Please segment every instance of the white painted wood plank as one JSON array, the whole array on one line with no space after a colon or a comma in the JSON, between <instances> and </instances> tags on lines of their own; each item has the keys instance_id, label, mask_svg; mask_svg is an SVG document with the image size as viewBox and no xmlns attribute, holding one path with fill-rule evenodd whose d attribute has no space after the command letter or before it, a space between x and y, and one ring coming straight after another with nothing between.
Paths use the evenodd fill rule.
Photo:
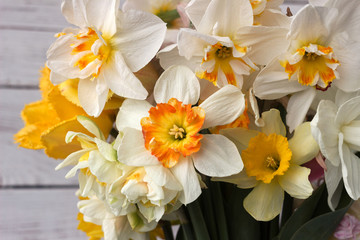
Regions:
<instances>
[{"instance_id":1,"label":"white painted wood plank","mask_svg":"<svg viewBox=\"0 0 360 240\"><path fill-rule=\"evenodd\" d=\"M5 240L58 240L69 240L88 239L84 233L76 229L78 224L76 219L78 211L76 207L77 199L75 195L76 189L37 189L39 190L19 189L15 190L11 189L4 189L0 191L0 199L1 205L0 210L1 214L0 223L0 238Z\"/></svg>"},{"instance_id":2,"label":"white painted wood plank","mask_svg":"<svg viewBox=\"0 0 360 240\"><path fill-rule=\"evenodd\" d=\"M4 89L0 89L0 152L1 156L0 167L0 186L38 185L72 185L77 184L77 178L75 177L67 180L63 178L69 168L56 171L54 169L60 162L58 160L51 159L44 154L42 150L31 150L17 147L13 142L13 135L24 126L21 118L20 113L26 103L29 103L40 99L40 92L37 90L26 90Z\"/></svg>"},{"instance_id":3,"label":"white painted wood plank","mask_svg":"<svg viewBox=\"0 0 360 240\"><path fill-rule=\"evenodd\" d=\"M67 24L66 21L62 15L60 10L61 0L1 0L0 3L0 29L17 29L49 31L50 32L59 31Z\"/></svg>"},{"instance_id":4,"label":"white painted wood plank","mask_svg":"<svg viewBox=\"0 0 360 240\"><path fill-rule=\"evenodd\" d=\"M38 83L39 70L44 64L46 60L46 52L51 43L55 40L54 33L50 32L28 31L8 30L0 29L0 85L9 85L13 86L22 85L29 85L36 86Z\"/></svg>"}]
</instances>

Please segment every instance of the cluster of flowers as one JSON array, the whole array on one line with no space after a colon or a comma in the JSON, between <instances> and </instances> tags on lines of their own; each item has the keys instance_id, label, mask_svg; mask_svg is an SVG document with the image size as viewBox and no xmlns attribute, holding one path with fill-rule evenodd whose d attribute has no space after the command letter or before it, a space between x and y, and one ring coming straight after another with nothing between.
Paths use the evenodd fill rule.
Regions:
<instances>
[{"instance_id":1,"label":"cluster of flowers","mask_svg":"<svg viewBox=\"0 0 360 240\"><path fill-rule=\"evenodd\" d=\"M287 16L280 11L281 0L127 0L119 10L119 0L63 0L62 12L68 22L77 27L63 30L48 50L46 65L40 83L43 100L27 105L22 113L26 125L15 137L22 147L44 150L50 157L64 159L56 168L74 166L65 177L79 176L79 216L81 228L94 238L117 239L146 239L162 218L197 199L205 185L203 180L206 175L212 180L234 183L240 188L253 188L243 202L244 208L258 221L269 221L281 213L285 192L296 198L305 199L312 194L313 189L308 177L311 170L301 165L315 158L323 165L330 209L336 209L343 186L352 199L360 198L360 158L356 155L360 148L360 32L360 0L312 0L294 16ZM286 117L275 108L264 111L265 100L276 100L286 107ZM310 115L314 116L312 122L303 122Z\"/></svg>"}]
</instances>

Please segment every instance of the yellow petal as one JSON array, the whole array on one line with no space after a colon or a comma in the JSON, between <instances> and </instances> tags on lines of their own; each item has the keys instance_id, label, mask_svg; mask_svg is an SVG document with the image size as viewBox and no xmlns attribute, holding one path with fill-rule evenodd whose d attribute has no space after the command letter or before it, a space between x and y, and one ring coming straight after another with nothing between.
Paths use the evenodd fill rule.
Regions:
<instances>
[{"instance_id":1,"label":"yellow petal","mask_svg":"<svg viewBox=\"0 0 360 240\"><path fill-rule=\"evenodd\" d=\"M78 87L79 79L69 79L57 85L62 95L69 101L79 107L81 107L80 100L79 102L78 95Z\"/></svg>"},{"instance_id":2,"label":"yellow petal","mask_svg":"<svg viewBox=\"0 0 360 240\"><path fill-rule=\"evenodd\" d=\"M84 217L82 213L78 213L77 218L78 221L79 219L79 224L77 228L77 229L82 231L85 232L88 237L90 237L89 240L99 240L104 237L104 234L102 230L102 226L101 225L97 225L93 223L84 221Z\"/></svg>"},{"instance_id":3,"label":"yellow petal","mask_svg":"<svg viewBox=\"0 0 360 240\"><path fill-rule=\"evenodd\" d=\"M35 125L27 125L17 133L14 136L15 143L19 143L19 146L24 148L33 149L39 149L43 148L43 146L40 140L40 135L41 137L42 130L40 129Z\"/></svg>"},{"instance_id":4,"label":"yellow petal","mask_svg":"<svg viewBox=\"0 0 360 240\"><path fill-rule=\"evenodd\" d=\"M42 93L42 97L43 99L47 99L47 96L50 91L51 91L54 86L50 81L50 70L46 65L44 68L40 70L40 74L41 74L39 81L39 86Z\"/></svg>"},{"instance_id":5,"label":"yellow petal","mask_svg":"<svg viewBox=\"0 0 360 240\"><path fill-rule=\"evenodd\" d=\"M88 135L92 136L92 134L88 131L77 121L77 117L75 116L67 120L63 121L49 129L41 136L41 141L45 148L45 152L49 157L62 159L67 157L69 154L82 149L80 142L74 141L68 144L65 143L65 137L68 131L81 132ZM99 127L104 134L106 139L111 129L113 124L112 116L104 115L98 118L91 118Z\"/></svg>"}]
</instances>

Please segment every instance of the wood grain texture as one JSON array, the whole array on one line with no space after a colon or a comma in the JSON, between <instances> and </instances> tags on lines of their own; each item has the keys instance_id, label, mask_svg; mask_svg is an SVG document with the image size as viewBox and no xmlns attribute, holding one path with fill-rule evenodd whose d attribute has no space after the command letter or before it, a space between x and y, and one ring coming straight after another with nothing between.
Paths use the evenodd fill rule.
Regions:
<instances>
[{"instance_id":1,"label":"wood grain texture","mask_svg":"<svg viewBox=\"0 0 360 240\"><path fill-rule=\"evenodd\" d=\"M17 147L17 145L13 143L13 135L24 126L23 122L20 116L20 113L26 103L29 103L40 99L40 92L37 90L11 89L0 89L0 152L1 156L0 165L0 186L19 186L24 185L28 186L59 185L72 185L77 184L77 179L76 177L66 180L64 177L68 169L64 169L57 171L53 170L60 162L57 160L51 159L44 154L42 150L31 150Z\"/></svg>"},{"instance_id":2,"label":"wood grain texture","mask_svg":"<svg viewBox=\"0 0 360 240\"><path fill-rule=\"evenodd\" d=\"M69 240L88 239L84 233L76 229L78 222L76 218L78 212L76 207L77 199L75 195L76 189L43 189L33 190L21 189L14 190L10 189L8 190L0 190L0 210L1 214L0 223L0 238L6 240L61 240Z\"/></svg>"}]
</instances>

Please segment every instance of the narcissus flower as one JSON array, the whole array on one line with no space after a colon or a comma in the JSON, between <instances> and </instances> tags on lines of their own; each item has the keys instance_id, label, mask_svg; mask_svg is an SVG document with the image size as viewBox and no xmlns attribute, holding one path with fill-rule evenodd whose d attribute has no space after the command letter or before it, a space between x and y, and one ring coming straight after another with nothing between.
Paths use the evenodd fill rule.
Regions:
<instances>
[{"instance_id":1,"label":"narcissus flower","mask_svg":"<svg viewBox=\"0 0 360 240\"><path fill-rule=\"evenodd\" d=\"M351 33L346 31L348 25L355 24L356 18L350 19L340 27L338 20L341 19L353 9L346 4L346 8L334 8L316 7L308 5L298 12L293 20L288 34L289 46L285 53L272 60L259 74L254 83L254 91L256 96L262 99L277 99L292 93L287 108L287 122L291 132L303 121L315 97L319 98L323 98L322 93L332 87L336 87L344 91L350 92L360 89L360 71L358 65L360 61L360 56L353 53L360 51L360 43L351 38ZM352 1L348 3L358 7L358 2Z\"/></svg>"},{"instance_id":2,"label":"narcissus flower","mask_svg":"<svg viewBox=\"0 0 360 240\"><path fill-rule=\"evenodd\" d=\"M110 90L114 93L122 97L138 99L145 99L148 93L139 80L133 73L138 71L142 68L153 58L163 42L166 29L165 23L155 16L146 12L132 11L122 12L118 9L120 0L109 0L103 1L91 0L87 1L81 0L65 0L62 5L62 12L69 23L76 25L79 29L67 28L57 35L57 39L50 47L47 53L47 63L52 72L50 78L55 85L67 79L79 79L78 88L78 94L81 105L88 114L97 117L102 112Z\"/></svg>"},{"instance_id":3,"label":"narcissus flower","mask_svg":"<svg viewBox=\"0 0 360 240\"><path fill-rule=\"evenodd\" d=\"M248 75L253 71L259 69L255 64L265 65L275 56L282 52L278 51L283 49L283 44L286 44L285 37L286 32L288 31L286 27L275 27L253 26L253 10L249 0L214 0L210 1L193 1L187 6L186 10L196 30L190 29L181 29L178 36L177 49L175 45L163 49L159 54L161 65L165 68L171 65L180 64L189 66L194 70L199 78L208 80L218 87L222 87L228 84L232 84L241 88L243 84L243 76Z\"/></svg>"},{"instance_id":4,"label":"narcissus flower","mask_svg":"<svg viewBox=\"0 0 360 240\"><path fill-rule=\"evenodd\" d=\"M359 175L360 167L360 159L356 154L360 149L360 95L350 99L338 95L336 104L328 100L324 100L320 102L315 116L311 123L312 132L320 147L322 154L326 157L326 162L325 180L329 195L328 200L329 206L333 209L335 209L340 198L342 189L341 179L343 179L344 185L347 192L351 198L356 200L360 198L360 179Z\"/></svg>"},{"instance_id":5,"label":"narcissus flower","mask_svg":"<svg viewBox=\"0 0 360 240\"><path fill-rule=\"evenodd\" d=\"M166 70L160 77L154 88L154 97L157 104L155 108L147 102L127 99L120 109L116 122L117 128L124 134L121 143L118 148L118 159L126 165L135 166L145 166L145 168L157 168L157 175L158 181L164 182L168 181L165 172L171 172L182 185L182 191L179 199L184 205L193 201L201 194L200 181L195 169L208 176L228 176L239 172L243 166L240 156L234 144L222 135L203 134L200 130L214 126L227 124L238 118L245 108L244 96L238 88L230 85L222 88L208 98L198 106L194 106L198 101L200 93L200 88L197 78L191 70L183 66L173 66Z\"/></svg>"},{"instance_id":6,"label":"narcissus flower","mask_svg":"<svg viewBox=\"0 0 360 240\"><path fill-rule=\"evenodd\" d=\"M81 149L80 142L74 142L71 144L66 144L64 140L67 132L70 129L87 133L89 132L79 124L75 117L79 115L87 116L83 109L75 104L78 100L75 89L68 83L73 80L70 79L56 86L51 83L49 79L50 70L46 66L42 71L42 76L40 79L40 89L42 93L42 100L28 104L24 108L21 114L26 126L18 132L14 137L16 142L20 143L19 146L31 149L44 149L46 154L50 157L55 158L64 158L71 153ZM119 107L123 100L118 98L112 98L105 108L109 111L104 111L97 119L92 118L99 126L107 137L112 127L112 120L115 116L117 110L113 110Z\"/></svg>"},{"instance_id":7,"label":"narcissus flower","mask_svg":"<svg viewBox=\"0 0 360 240\"><path fill-rule=\"evenodd\" d=\"M311 170L300 165L314 158L318 154L319 149L311 134L310 127L310 123L304 123L297 128L293 137L289 141L286 137L286 130L284 125L281 120L280 114L278 110L273 109L262 114L265 124L261 132L242 128L221 130L220 133L225 135L236 144L241 155L244 165L244 170L238 174L224 178L216 178L213 180L235 183L240 188L254 188L244 200L244 207L257 221L269 221L278 215L281 211L284 198L284 191L296 198L304 199L310 196L312 192L312 187L308 179Z\"/></svg>"}]
</instances>

